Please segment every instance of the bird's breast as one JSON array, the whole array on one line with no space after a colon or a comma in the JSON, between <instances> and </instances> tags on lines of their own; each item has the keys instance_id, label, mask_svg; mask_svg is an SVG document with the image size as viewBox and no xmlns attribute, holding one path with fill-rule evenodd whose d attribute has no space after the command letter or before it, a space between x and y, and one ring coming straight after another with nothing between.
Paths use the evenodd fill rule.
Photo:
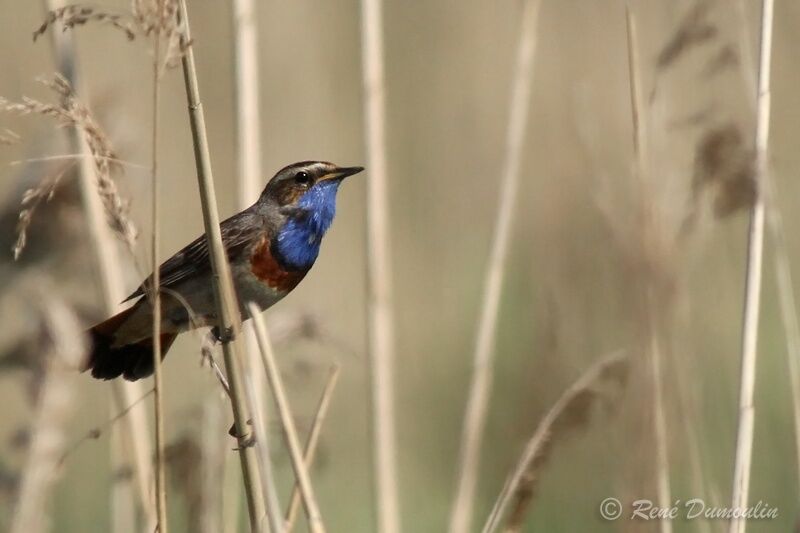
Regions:
<instances>
[{"instance_id":1,"label":"bird's breast","mask_svg":"<svg viewBox=\"0 0 800 533\"><path fill-rule=\"evenodd\" d=\"M283 293L287 293L295 288L308 272L308 269L298 270L288 270L282 267L273 255L270 249L270 240L266 235L253 247L250 259L250 268L253 275L260 281L272 290Z\"/></svg>"}]
</instances>

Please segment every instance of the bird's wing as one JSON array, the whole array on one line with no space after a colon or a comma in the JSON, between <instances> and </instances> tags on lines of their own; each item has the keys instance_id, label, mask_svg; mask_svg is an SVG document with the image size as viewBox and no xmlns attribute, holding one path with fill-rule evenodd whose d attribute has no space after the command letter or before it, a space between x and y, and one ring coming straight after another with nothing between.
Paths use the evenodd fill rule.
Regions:
<instances>
[{"instance_id":1,"label":"bird's wing","mask_svg":"<svg viewBox=\"0 0 800 533\"><path fill-rule=\"evenodd\" d=\"M160 287L175 288L183 281L193 276L211 271L210 257L206 235L203 234L171 257L159 267L160 279ZM259 231L263 231L257 220L251 220L254 215L244 212L227 219L220 224L223 244L229 261L233 260L253 239ZM130 300L144 295L152 279L152 274L130 295L124 301Z\"/></svg>"}]
</instances>

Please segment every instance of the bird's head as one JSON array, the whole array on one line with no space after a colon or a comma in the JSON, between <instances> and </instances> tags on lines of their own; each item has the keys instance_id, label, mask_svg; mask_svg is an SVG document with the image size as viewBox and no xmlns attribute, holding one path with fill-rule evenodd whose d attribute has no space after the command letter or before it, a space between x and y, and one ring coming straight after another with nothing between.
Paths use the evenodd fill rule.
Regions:
<instances>
[{"instance_id":1,"label":"bird's head","mask_svg":"<svg viewBox=\"0 0 800 533\"><path fill-rule=\"evenodd\" d=\"M267 200L281 208L290 208L304 202L309 207L314 207L324 198L334 203L338 187L344 178L362 171L364 167L339 167L329 162L317 161L305 161L286 166L280 170L268 183L262 194L262 199Z\"/></svg>"},{"instance_id":2,"label":"bird's head","mask_svg":"<svg viewBox=\"0 0 800 533\"><path fill-rule=\"evenodd\" d=\"M344 178L363 171L363 167L339 167L331 163L318 161L306 161L290 165L282 169L270 180L261 196L260 203L274 210L276 207L280 217L280 225L273 242L274 251L287 267L300 269L309 267L317 257L322 237L330 226L335 215L337 190Z\"/></svg>"}]
</instances>

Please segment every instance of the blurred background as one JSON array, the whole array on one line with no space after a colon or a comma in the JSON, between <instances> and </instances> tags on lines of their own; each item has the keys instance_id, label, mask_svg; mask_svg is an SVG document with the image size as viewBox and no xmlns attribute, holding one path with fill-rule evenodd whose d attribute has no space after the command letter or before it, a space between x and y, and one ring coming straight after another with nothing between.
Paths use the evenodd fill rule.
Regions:
<instances>
[{"instance_id":1,"label":"blurred background","mask_svg":"<svg viewBox=\"0 0 800 533\"><path fill-rule=\"evenodd\" d=\"M699 498L729 504L737 412L740 332L754 112L753 97L761 2L719 0L698 11L696 0L629 2L637 21L649 164L640 181L634 171L625 12L623 1L543 0L539 15L531 101L512 242L500 311L494 383L482 454L474 527L481 525L528 438L562 391L597 359L622 349L632 360L626 388L612 408L595 411L579 432L555 444L539 476L525 531L656 531L655 523L602 520L597 509L603 498L656 498L651 393L645 354L654 322L660 342L672 499ZM397 360L395 365L400 503L404 531L444 532L450 511L484 275L496 213L522 1L441 1L384 3L388 151ZM299 426L305 432L332 362L343 367L312 475L329 531L373 532L365 300L365 185L370 169L341 188L337 216L314 270L290 296L266 313ZM6 326L0 350L0 524L10 523L36 395L36 298L57 294L75 307L84 327L104 318L76 186L66 178L55 197L37 211L26 249L16 264L11 253L21 194L61 163L25 161L65 153L64 134L48 119L5 113L0 121L21 139L0 149L0 313ZM258 13L263 181L290 162L317 158L351 166L365 164L359 2L259 2ZM111 27L90 24L75 31L85 95L122 159L131 162L118 182L140 232L134 257L118 247L130 292L150 270L150 57L146 41L129 42ZM774 241L767 239L756 395L756 427L750 500L779 508L778 519L752 522L749 531L789 531L800 517L797 447L787 356L774 273ZM200 365L198 337L183 335L164 364L167 439L171 446L169 510L174 531L192 530L197 511L190 473L202 471L202 461L191 462L205 431L218 432L225 451L236 444L224 435L232 417L209 370ZM111 415L110 385L80 374L66 428L66 456L50 504L53 532L110 531L110 488L127 474L111 468L109 432L81 441L86 432L105 425ZM189 6L221 215L237 212L231 15L229 3L192 1ZM798 50L800 3L777 1L774 31L770 160L794 278L800 276L800 249L791 229L800 224L797 137L800 118ZM163 78L161 139L162 259L203 232L181 72L172 69ZM35 79L55 71L50 44L30 37L45 17L41 2L4 1L0 37L0 97L54 99ZM222 489L235 504L227 503L225 531L247 530L235 452ZM283 502L293 477L282 445L272 448ZM724 521L677 521L675 531L723 531ZM102 7L125 11L127 2L106 0ZM269 426L275 443L281 442L279 426ZM699 30L681 45L679 32Z\"/></svg>"}]
</instances>

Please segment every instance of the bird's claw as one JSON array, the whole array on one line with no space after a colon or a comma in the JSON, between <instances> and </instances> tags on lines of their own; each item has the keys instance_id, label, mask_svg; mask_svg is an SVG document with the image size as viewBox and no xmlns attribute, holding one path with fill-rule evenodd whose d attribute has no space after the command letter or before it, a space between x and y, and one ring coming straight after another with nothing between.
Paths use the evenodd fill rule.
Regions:
<instances>
[{"instance_id":1,"label":"bird's claw","mask_svg":"<svg viewBox=\"0 0 800 533\"><path fill-rule=\"evenodd\" d=\"M211 331L212 336L217 343L225 343L233 341L235 337L234 328L232 327L225 328L224 331L219 328L219 326L214 326Z\"/></svg>"},{"instance_id":2,"label":"bird's claw","mask_svg":"<svg viewBox=\"0 0 800 533\"><path fill-rule=\"evenodd\" d=\"M254 446L256 440L254 433L249 431L241 435L237 433L235 421L231 426L228 432L229 435L237 439L238 443L238 450ZM252 419L250 419L246 422L248 426L252 426Z\"/></svg>"}]
</instances>

